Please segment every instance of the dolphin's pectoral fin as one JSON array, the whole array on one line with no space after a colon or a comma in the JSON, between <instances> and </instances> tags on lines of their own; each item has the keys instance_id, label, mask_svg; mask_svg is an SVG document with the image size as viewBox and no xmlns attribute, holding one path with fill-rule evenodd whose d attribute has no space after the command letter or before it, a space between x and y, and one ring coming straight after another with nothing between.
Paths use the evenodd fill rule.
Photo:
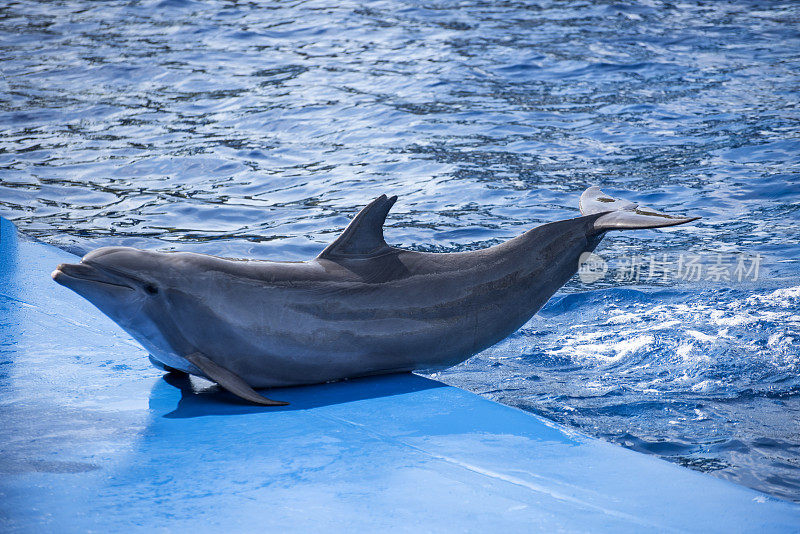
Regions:
<instances>
[{"instance_id":1,"label":"dolphin's pectoral fin","mask_svg":"<svg viewBox=\"0 0 800 534\"><path fill-rule=\"evenodd\" d=\"M581 196L579 205L582 215L603 214L594 221L593 229L598 233L610 230L641 229L646 229L679 225L699 219L701 217L683 217L666 214L625 200L616 199L605 194L596 186L591 186Z\"/></svg>"},{"instance_id":2,"label":"dolphin's pectoral fin","mask_svg":"<svg viewBox=\"0 0 800 534\"><path fill-rule=\"evenodd\" d=\"M153 366L169 374L180 375L187 375L188 373L178 369L169 366L155 359L152 355L148 355L150 361Z\"/></svg>"},{"instance_id":3,"label":"dolphin's pectoral fin","mask_svg":"<svg viewBox=\"0 0 800 534\"><path fill-rule=\"evenodd\" d=\"M397 196L389 197L381 195L361 210L337 239L321 252L318 258L329 259L340 257L368 257L382 254L392 249L384 241L383 226L388 212L397 200Z\"/></svg>"},{"instance_id":4,"label":"dolphin's pectoral fin","mask_svg":"<svg viewBox=\"0 0 800 534\"><path fill-rule=\"evenodd\" d=\"M256 404L267 406L284 406L289 404L287 402L277 401L266 398L258 393L239 376L225 368L217 364L199 352L196 352L185 356L185 359L197 367L211 379L228 391L243 399Z\"/></svg>"}]
</instances>

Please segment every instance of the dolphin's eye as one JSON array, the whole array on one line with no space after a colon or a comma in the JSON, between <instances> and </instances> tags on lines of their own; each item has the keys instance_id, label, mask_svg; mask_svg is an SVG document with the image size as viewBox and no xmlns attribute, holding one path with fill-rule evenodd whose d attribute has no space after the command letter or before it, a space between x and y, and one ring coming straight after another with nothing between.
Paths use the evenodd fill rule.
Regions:
<instances>
[{"instance_id":1,"label":"dolphin's eye","mask_svg":"<svg viewBox=\"0 0 800 534\"><path fill-rule=\"evenodd\" d=\"M154 295L158 293L158 289L155 285L151 284L148 284L144 286L145 291L149 294Z\"/></svg>"}]
</instances>

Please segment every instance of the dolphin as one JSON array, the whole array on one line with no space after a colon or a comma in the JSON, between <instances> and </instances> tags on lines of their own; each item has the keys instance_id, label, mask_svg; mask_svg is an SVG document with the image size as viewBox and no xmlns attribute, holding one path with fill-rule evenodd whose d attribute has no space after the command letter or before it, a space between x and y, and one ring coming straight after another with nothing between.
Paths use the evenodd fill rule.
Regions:
<instances>
[{"instance_id":1,"label":"dolphin","mask_svg":"<svg viewBox=\"0 0 800 534\"><path fill-rule=\"evenodd\" d=\"M321 383L368 375L450 367L493 345L524 325L577 271L582 254L593 251L607 231L676 226L699 218L671 216L627 201L614 199L593 185L580 196L580 217L544 224L499 245L471 252L429 253L394 248L384 241L383 224L397 197L380 196L363 208L336 240L311 261L289 262L229 259L187 252L164 253L124 247L103 247L86 254L78 264L62 264L52 273L53 280L83 296L148 349L152 363L165 371L180 371L209 379L243 399L261 405L285 405L256 393L255 388Z\"/></svg>"}]
</instances>

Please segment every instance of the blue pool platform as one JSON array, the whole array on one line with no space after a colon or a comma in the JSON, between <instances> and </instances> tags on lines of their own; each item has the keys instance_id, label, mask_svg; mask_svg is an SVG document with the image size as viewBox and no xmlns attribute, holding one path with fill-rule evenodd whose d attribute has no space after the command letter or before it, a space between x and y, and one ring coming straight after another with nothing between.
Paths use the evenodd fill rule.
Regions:
<instances>
[{"instance_id":1,"label":"blue pool platform","mask_svg":"<svg viewBox=\"0 0 800 534\"><path fill-rule=\"evenodd\" d=\"M429 379L408 374L265 392L270 397L291 402L287 408L265 408L246 405L204 380L167 378L149 364L145 350L83 299L51 281L50 273L58 263L77 260L67 252L21 236L10 222L0 220L0 532L129 532L134 531L233 532L556 532L790 532L800 530L800 506L567 430L537 417Z\"/></svg>"}]
</instances>

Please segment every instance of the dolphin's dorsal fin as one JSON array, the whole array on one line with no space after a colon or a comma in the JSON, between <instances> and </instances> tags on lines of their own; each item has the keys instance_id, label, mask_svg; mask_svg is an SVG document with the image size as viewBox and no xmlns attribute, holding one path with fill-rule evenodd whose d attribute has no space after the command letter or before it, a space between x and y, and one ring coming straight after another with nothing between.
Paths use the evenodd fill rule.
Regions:
<instances>
[{"instance_id":1,"label":"dolphin's dorsal fin","mask_svg":"<svg viewBox=\"0 0 800 534\"><path fill-rule=\"evenodd\" d=\"M325 259L341 257L364 256L370 256L379 255L391 249L384 240L383 231L383 225L390 209L397 200L397 196L388 197L382 194L361 210L337 239L322 251L318 257Z\"/></svg>"}]
</instances>

